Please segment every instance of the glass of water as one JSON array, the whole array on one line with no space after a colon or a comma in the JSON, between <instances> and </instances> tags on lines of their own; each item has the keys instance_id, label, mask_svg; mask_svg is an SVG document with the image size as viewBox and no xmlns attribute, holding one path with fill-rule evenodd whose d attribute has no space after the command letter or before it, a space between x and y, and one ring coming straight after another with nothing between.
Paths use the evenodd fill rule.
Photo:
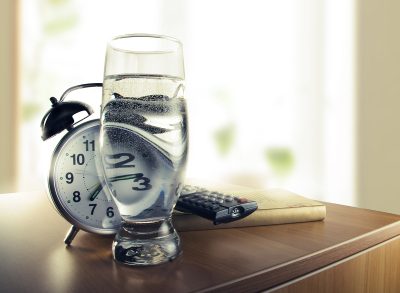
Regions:
<instances>
[{"instance_id":1,"label":"glass of water","mask_svg":"<svg viewBox=\"0 0 400 293\"><path fill-rule=\"evenodd\" d=\"M121 215L122 225L113 242L113 258L118 262L130 265L154 265L172 260L180 254L181 250L179 237L171 223L171 214L181 190L183 182L186 163L188 142L186 106L184 96L184 70L182 46L178 40L165 36L141 34L130 34L116 37L110 41L107 47L104 75L100 139L102 163L106 184Z\"/></svg>"}]
</instances>

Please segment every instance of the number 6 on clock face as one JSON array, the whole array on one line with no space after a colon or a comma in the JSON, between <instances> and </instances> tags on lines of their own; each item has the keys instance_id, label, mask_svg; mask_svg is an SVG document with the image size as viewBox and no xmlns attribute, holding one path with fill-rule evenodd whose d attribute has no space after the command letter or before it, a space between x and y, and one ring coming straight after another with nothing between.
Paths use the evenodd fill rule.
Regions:
<instances>
[{"instance_id":1,"label":"number 6 on clock face","mask_svg":"<svg viewBox=\"0 0 400 293\"><path fill-rule=\"evenodd\" d=\"M58 144L53 154L51 164L49 176L49 187L50 197L53 203L61 214L71 223L77 227L87 231L102 234L111 234L116 232L120 225L121 220L118 211L107 190L104 185L104 180L101 174L100 167L99 144L98 137L100 129L100 125L98 120L93 120L84 123L69 131ZM129 159L129 155L127 158L120 156L124 159ZM122 162L123 165L129 162Z\"/></svg>"}]
</instances>

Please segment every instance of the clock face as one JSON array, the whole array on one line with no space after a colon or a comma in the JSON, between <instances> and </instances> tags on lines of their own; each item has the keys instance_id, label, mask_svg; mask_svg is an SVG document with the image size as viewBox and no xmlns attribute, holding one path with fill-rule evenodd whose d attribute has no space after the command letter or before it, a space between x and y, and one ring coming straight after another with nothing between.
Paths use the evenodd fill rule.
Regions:
<instances>
[{"instance_id":1,"label":"clock face","mask_svg":"<svg viewBox=\"0 0 400 293\"><path fill-rule=\"evenodd\" d=\"M50 192L53 202L64 217L74 225L87 231L103 234L109 234L114 233L118 230L121 220L117 208L111 198L104 181L101 171L101 160L99 152L100 147L98 138L100 129L100 124L99 120L93 120L80 125L69 132L59 143L54 152L51 165L49 177L49 184Z\"/></svg>"}]
</instances>

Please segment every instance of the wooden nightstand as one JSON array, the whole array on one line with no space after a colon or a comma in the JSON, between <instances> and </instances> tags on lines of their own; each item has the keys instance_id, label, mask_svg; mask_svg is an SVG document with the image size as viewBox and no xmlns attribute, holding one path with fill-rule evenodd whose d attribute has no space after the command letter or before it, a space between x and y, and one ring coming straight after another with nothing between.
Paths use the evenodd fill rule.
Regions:
<instances>
[{"instance_id":1,"label":"wooden nightstand","mask_svg":"<svg viewBox=\"0 0 400 293\"><path fill-rule=\"evenodd\" d=\"M63 240L69 224L61 218L51 206L44 193L0 195L0 226L1 230L0 245L0 292L191 292L195 291L252 292L270 289L287 292L400 292L400 216L379 212L332 204L327 204L327 216L325 221L294 224L180 233L183 245L183 254L176 260L168 264L153 267L137 268L119 265L112 260L111 249L112 237L103 237L80 232L70 247L65 247Z\"/></svg>"}]
</instances>

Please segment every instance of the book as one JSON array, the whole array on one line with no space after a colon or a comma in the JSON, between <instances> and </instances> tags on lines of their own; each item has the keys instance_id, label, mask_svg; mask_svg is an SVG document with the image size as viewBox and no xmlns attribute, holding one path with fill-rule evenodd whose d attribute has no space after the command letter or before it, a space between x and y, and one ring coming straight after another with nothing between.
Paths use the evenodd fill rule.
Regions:
<instances>
[{"instance_id":1,"label":"book","mask_svg":"<svg viewBox=\"0 0 400 293\"><path fill-rule=\"evenodd\" d=\"M221 188L204 186L209 189L240 197L244 197L250 200L256 201L258 205L258 209L247 217L233 222L215 225L211 221L190 213L185 213L174 210L172 217L174 227L179 231L189 231L246 227L293 223L307 222L312 221L319 221L324 219L326 215L326 209L325 205L319 202L282 189L273 189L261 190L238 186Z\"/></svg>"}]
</instances>

